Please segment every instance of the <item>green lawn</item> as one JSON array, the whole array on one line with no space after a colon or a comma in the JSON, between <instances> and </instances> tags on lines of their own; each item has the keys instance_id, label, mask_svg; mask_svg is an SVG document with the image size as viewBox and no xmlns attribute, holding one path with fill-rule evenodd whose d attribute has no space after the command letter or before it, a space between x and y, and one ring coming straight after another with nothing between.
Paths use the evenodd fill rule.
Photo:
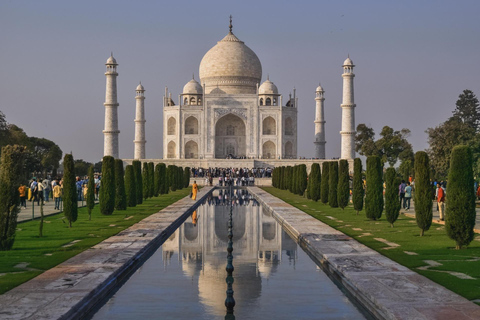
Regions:
<instances>
[{"instance_id":1,"label":"green lawn","mask_svg":"<svg viewBox=\"0 0 480 320\"><path fill-rule=\"evenodd\" d=\"M377 221L367 220L364 210L357 216L351 205L343 210L339 208L332 208L319 202L315 202L289 192L271 187L264 188L264 190L294 206L321 221L339 230L387 257L421 274L460 295L470 300L480 299L480 234L475 239L467 249L455 250L455 242L447 237L444 226L433 224L423 237L419 237L420 231L416 224L415 219L401 215L395 224L395 228L391 228L384 215ZM440 264L423 271L417 268L427 266L428 259ZM373 238L385 239L401 246L391 247ZM450 272L461 273L457 276L453 276ZM461 279L463 275L474 279Z\"/></svg>"},{"instance_id":2,"label":"green lawn","mask_svg":"<svg viewBox=\"0 0 480 320\"><path fill-rule=\"evenodd\" d=\"M188 195L192 188L186 188L166 195L148 199L142 204L124 211L116 211L110 216L101 215L98 204L92 212L92 220L88 221L87 208L80 208L77 221L69 229L62 213L45 218L42 238L38 238L39 220L18 224L15 242L12 250L0 252L0 295L13 288L89 248L127 228L143 219ZM72 241L79 241L69 246L63 247L72 243Z\"/></svg>"}]
</instances>

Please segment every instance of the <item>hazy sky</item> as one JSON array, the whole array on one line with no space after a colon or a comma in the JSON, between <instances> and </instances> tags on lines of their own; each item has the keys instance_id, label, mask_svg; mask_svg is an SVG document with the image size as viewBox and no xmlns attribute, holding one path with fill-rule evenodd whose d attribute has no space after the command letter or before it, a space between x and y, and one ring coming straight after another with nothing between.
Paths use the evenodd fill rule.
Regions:
<instances>
[{"instance_id":1,"label":"hazy sky","mask_svg":"<svg viewBox=\"0 0 480 320\"><path fill-rule=\"evenodd\" d=\"M373 127L378 134L385 124L397 130L408 127L412 132L410 139L415 151L427 148L426 128L438 125L450 116L458 96L465 89L470 89L480 96L480 1L235 1L42 1L0 0L0 110L4 112L8 121L21 127L31 136L45 137L54 141L66 152L73 151L74 157L94 162L103 157L103 141L105 85L105 62L112 50L119 65L118 87L120 143L120 158L133 158L135 89L140 79L145 87L147 158L162 157L162 98L165 85L173 92L174 101L178 103L178 95L194 73L198 81L198 68L203 55L228 33L228 15L233 14L234 33L257 54L262 64L264 81L268 73L285 99L295 86L299 97L298 138L298 156L312 157L314 153L314 137L315 89L320 81L325 90L327 157L340 157L340 145L342 78L342 64L349 53L355 65L355 80L356 124L365 123Z\"/></svg>"}]
</instances>

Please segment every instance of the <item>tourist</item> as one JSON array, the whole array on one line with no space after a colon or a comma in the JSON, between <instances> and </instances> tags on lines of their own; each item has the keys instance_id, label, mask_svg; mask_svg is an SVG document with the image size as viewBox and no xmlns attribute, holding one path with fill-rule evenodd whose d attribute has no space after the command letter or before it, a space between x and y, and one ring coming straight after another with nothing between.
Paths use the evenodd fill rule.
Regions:
<instances>
[{"instance_id":1,"label":"tourist","mask_svg":"<svg viewBox=\"0 0 480 320\"><path fill-rule=\"evenodd\" d=\"M44 187L43 183L40 182L40 179L39 182L37 184L38 191L37 194L37 204L40 200L43 206L44 203Z\"/></svg>"},{"instance_id":2,"label":"tourist","mask_svg":"<svg viewBox=\"0 0 480 320\"><path fill-rule=\"evenodd\" d=\"M192 216L192 223L195 227L197 224L198 219L197 212L195 209L194 212L193 211L191 218Z\"/></svg>"},{"instance_id":3,"label":"tourist","mask_svg":"<svg viewBox=\"0 0 480 320\"><path fill-rule=\"evenodd\" d=\"M410 203L412 196L412 188L409 181L408 183L407 181L407 185L405 189L405 205L404 209L407 210L411 209L410 208Z\"/></svg>"},{"instance_id":4,"label":"tourist","mask_svg":"<svg viewBox=\"0 0 480 320\"><path fill-rule=\"evenodd\" d=\"M82 187L83 183L79 176L77 176L76 179L76 185L77 195L77 199L78 201L82 201Z\"/></svg>"},{"instance_id":5,"label":"tourist","mask_svg":"<svg viewBox=\"0 0 480 320\"><path fill-rule=\"evenodd\" d=\"M26 201L27 189L25 185L23 184L21 184L19 188L18 188L20 200L20 206L26 209Z\"/></svg>"},{"instance_id":6,"label":"tourist","mask_svg":"<svg viewBox=\"0 0 480 320\"><path fill-rule=\"evenodd\" d=\"M480 199L480 183L476 192L477 198L479 201Z\"/></svg>"},{"instance_id":7,"label":"tourist","mask_svg":"<svg viewBox=\"0 0 480 320\"><path fill-rule=\"evenodd\" d=\"M197 186L195 179L193 185L192 183L192 187L191 198L194 200L196 200L196 198L198 190L198 184Z\"/></svg>"},{"instance_id":8,"label":"tourist","mask_svg":"<svg viewBox=\"0 0 480 320\"><path fill-rule=\"evenodd\" d=\"M37 178L33 177L32 182L30 184L30 189L32 192L32 197L29 199L32 199L32 203L36 201L38 206L38 185Z\"/></svg>"},{"instance_id":9,"label":"tourist","mask_svg":"<svg viewBox=\"0 0 480 320\"><path fill-rule=\"evenodd\" d=\"M399 196L400 204L402 208L405 208L405 189L406 185L404 180L402 180L400 185L399 186Z\"/></svg>"},{"instance_id":10,"label":"tourist","mask_svg":"<svg viewBox=\"0 0 480 320\"><path fill-rule=\"evenodd\" d=\"M62 188L58 182L57 180L57 183L53 189L54 207L55 205L54 209L59 210L60 210L60 205L62 194Z\"/></svg>"},{"instance_id":11,"label":"tourist","mask_svg":"<svg viewBox=\"0 0 480 320\"><path fill-rule=\"evenodd\" d=\"M51 189L51 184L49 179L47 178L45 178L42 183L43 185L44 194L44 198L46 202L49 202L49 198Z\"/></svg>"},{"instance_id":12,"label":"tourist","mask_svg":"<svg viewBox=\"0 0 480 320\"><path fill-rule=\"evenodd\" d=\"M437 183L437 189L436 196L439 214L439 217L441 221L444 221L445 215L444 217L445 201L445 195L446 193L444 189L443 183Z\"/></svg>"}]
</instances>

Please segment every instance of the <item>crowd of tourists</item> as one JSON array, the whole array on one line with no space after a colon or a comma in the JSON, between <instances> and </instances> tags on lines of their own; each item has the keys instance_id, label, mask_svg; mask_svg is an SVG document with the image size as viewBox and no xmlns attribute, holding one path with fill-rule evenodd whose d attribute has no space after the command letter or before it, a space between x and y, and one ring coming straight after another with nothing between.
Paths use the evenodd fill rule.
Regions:
<instances>
[{"instance_id":1,"label":"crowd of tourists","mask_svg":"<svg viewBox=\"0 0 480 320\"><path fill-rule=\"evenodd\" d=\"M212 185L218 181L218 186L229 186L233 185L240 186L247 186L255 184L255 178L270 178L272 174L272 168L217 168L219 167L211 168L203 168L199 167L197 168L191 168L191 177L198 178L205 178L205 185Z\"/></svg>"},{"instance_id":2,"label":"crowd of tourists","mask_svg":"<svg viewBox=\"0 0 480 320\"><path fill-rule=\"evenodd\" d=\"M54 203L54 209L60 210L60 206L63 194L63 179L58 178L52 179L49 177L42 179L34 177L29 181L28 186L22 183L18 189L20 200L20 208L27 209L27 201L35 203L39 206L53 199ZM88 189L88 176L83 177L77 176L76 181L77 201L85 201ZM99 191L101 182L101 176L97 174L95 176L95 199L98 200Z\"/></svg>"},{"instance_id":3,"label":"crowd of tourists","mask_svg":"<svg viewBox=\"0 0 480 320\"><path fill-rule=\"evenodd\" d=\"M445 210L446 192L447 182L434 180L435 181L431 181L432 199L437 201L437 210L439 213L439 219L444 222L445 218ZM399 198L401 206L404 210L409 210L414 191L415 181L412 177L409 177L408 181L402 180L399 186ZM480 186L476 190L478 199L480 199ZM477 183L475 183L475 188L477 188Z\"/></svg>"}]
</instances>

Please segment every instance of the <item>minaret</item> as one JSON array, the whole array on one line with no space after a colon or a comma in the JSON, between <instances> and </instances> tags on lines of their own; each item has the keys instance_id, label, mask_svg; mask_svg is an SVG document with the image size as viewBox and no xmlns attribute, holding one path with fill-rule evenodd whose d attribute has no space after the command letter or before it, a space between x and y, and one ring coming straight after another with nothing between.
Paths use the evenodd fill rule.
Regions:
<instances>
[{"instance_id":1,"label":"minaret","mask_svg":"<svg viewBox=\"0 0 480 320\"><path fill-rule=\"evenodd\" d=\"M316 114L314 124L315 122L315 158L321 159L325 159L325 128L324 105L324 92L323 88L319 85L316 90L316 99L315 97L316 104Z\"/></svg>"},{"instance_id":2,"label":"minaret","mask_svg":"<svg viewBox=\"0 0 480 320\"><path fill-rule=\"evenodd\" d=\"M349 160L355 158L355 120L354 111L355 107L354 98L354 86L353 79L355 76L353 72L354 65L352 60L348 57L344 62L343 66L344 72L342 75L343 79L343 100L341 105L342 109L342 125L340 133L341 135L341 159L345 159Z\"/></svg>"},{"instance_id":3,"label":"minaret","mask_svg":"<svg viewBox=\"0 0 480 320\"><path fill-rule=\"evenodd\" d=\"M112 54L111 54L106 63L106 94L104 106L105 106L105 129L103 130L104 136L104 156L112 156L115 158L119 158L119 149L118 136L120 132L118 129L118 116L117 109L119 105L117 101L117 91L116 78L118 74L116 69L118 65Z\"/></svg>"},{"instance_id":4,"label":"minaret","mask_svg":"<svg viewBox=\"0 0 480 320\"><path fill-rule=\"evenodd\" d=\"M146 120L145 119L144 102L145 98L144 94L145 90L141 83L136 87L136 116L134 121L135 123L135 138L134 142L135 146L134 153L134 159L145 159L145 146L146 142L145 137L145 124Z\"/></svg>"}]
</instances>

